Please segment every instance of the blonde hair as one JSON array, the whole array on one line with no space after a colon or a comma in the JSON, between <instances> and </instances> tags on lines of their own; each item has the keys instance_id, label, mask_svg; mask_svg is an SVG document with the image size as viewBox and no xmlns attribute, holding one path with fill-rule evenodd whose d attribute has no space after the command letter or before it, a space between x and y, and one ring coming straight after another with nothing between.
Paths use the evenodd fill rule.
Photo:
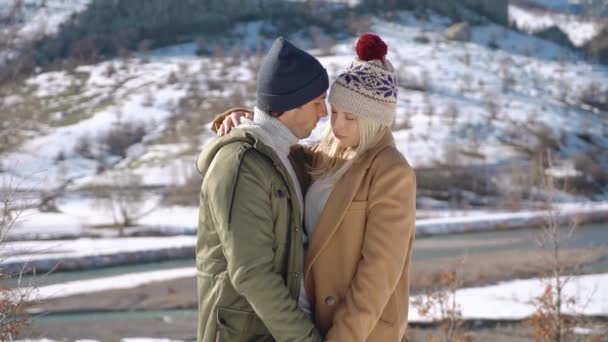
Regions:
<instances>
[{"instance_id":1,"label":"blonde hair","mask_svg":"<svg viewBox=\"0 0 608 342\"><path fill-rule=\"evenodd\" d=\"M380 140L388 127L377 121L361 116L357 116L360 138L359 144L355 147L341 147L334 134L330 123L325 129L321 141L315 149L319 156L314 166L308 170L314 179L335 175L337 180L346 172L355 161L369 149L376 145Z\"/></svg>"}]
</instances>

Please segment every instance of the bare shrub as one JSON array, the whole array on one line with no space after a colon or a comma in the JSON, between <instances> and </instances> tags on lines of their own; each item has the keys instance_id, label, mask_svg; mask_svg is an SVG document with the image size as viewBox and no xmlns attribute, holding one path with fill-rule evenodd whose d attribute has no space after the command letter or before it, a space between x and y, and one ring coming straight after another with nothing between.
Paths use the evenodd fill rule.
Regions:
<instances>
[{"instance_id":1,"label":"bare shrub","mask_svg":"<svg viewBox=\"0 0 608 342\"><path fill-rule=\"evenodd\" d=\"M78 139L74 147L74 154L80 155L81 157L89 159L94 159L94 155L93 155L91 139L86 135L81 135Z\"/></svg>"},{"instance_id":2,"label":"bare shrub","mask_svg":"<svg viewBox=\"0 0 608 342\"><path fill-rule=\"evenodd\" d=\"M100 136L100 144L106 147L111 155L119 156L122 158L126 157L126 150L132 145L141 142L147 131L145 124L141 122L127 122L121 123L119 122L114 124L112 128L105 134Z\"/></svg>"},{"instance_id":3,"label":"bare shrub","mask_svg":"<svg viewBox=\"0 0 608 342\"><path fill-rule=\"evenodd\" d=\"M468 342L474 340L472 335L466 331L462 317L462 312L456 298L456 290L462 286L462 281L461 276L464 263L464 259L460 259L456 265L444 270L440 273L434 286L426 290L423 295L417 296L411 303L421 316L429 318L440 326L440 334L434 334L430 336L430 341L459 342Z\"/></svg>"},{"instance_id":4,"label":"bare shrub","mask_svg":"<svg viewBox=\"0 0 608 342\"><path fill-rule=\"evenodd\" d=\"M423 92L429 92L431 89L431 85L430 76L428 71L424 70L417 75L413 73L408 72L405 68L401 68L400 73L399 81L401 86L406 89Z\"/></svg>"},{"instance_id":5,"label":"bare shrub","mask_svg":"<svg viewBox=\"0 0 608 342\"><path fill-rule=\"evenodd\" d=\"M333 54L333 49L336 44L336 40L332 37L327 35L319 28L314 27L310 29L310 33L312 40L314 48L321 50L321 55L328 56Z\"/></svg>"},{"instance_id":6,"label":"bare shrub","mask_svg":"<svg viewBox=\"0 0 608 342\"><path fill-rule=\"evenodd\" d=\"M198 198L200 194L200 189L202 180L199 174L194 173L188 177L184 183L185 184L173 186L168 194L163 199L163 204L171 206L171 205L184 206L192 206L194 203L198 203Z\"/></svg>"},{"instance_id":7,"label":"bare shrub","mask_svg":"<svg viewBox=\"0 0 608 342\"><path fill-rule=\"evenodd\" d=\"M582 91L579 97L579 101L583 104L596 108L603 111L608 111L608 87L602 88L598 82L593 82L586 86Z\"/></svg>"},{"instance_id":8,"label":"bare shrub","mask_svg":"<svg viewBox=\"0 0 608 342\"><path fill-rule=\"evenodd\" d=\"M368 18L359 16L350 11L346 19L346 26L349 33L354 36L358 36L362 33L370 31L370 22Z\"/></svg>"},{"instance_id":9,"label":"bare shrub","mask_svg":"<svg viewBox=\"0 0 608 342\"><path fill-rule=\"evenodd\" d=\"M486 93L483 102L483 106L487 114L488 121L491 122L499 119L500 112L500 108L501 108L497 94L491 93Z\"/></svg>"},{"instance_id":10,"label":"bare shrub","mask_svg":"<svg viewBox=\"0 0 608 342\"><path fill-rule=\"evenodd\" d=\"M175 72L171 72L168 77L167 82L169 84L175 84L179 82L179 80Z\"/></svg>"},{"instance_id":11,"label":"bare shrub","mask_svg":"<svg viewBox=\"0 0 608 342\"><path fill-rule=\"evenodd\" d=\"M503 93L505 93L509 92L513 90L517 83L517 81L514 74L511 70L511 66L508 64L501 64L501 68L499 73L501 81L501 88Z\"/></svg>"},{"instance_id":12,"label":"bare shrub","mask_svg":"<svg viewBox=\"0 0 608 342\"><path fill-rule=\"evenodd\" d=\"M21 291L19 287L15 288L11 288L0 286L0 341L10 341L17 338L20 332L29 325L29 319L26 313L28 305L28 291ZM16 186L12 183L12 179L6 184L0 184L0 261L3 261L7 256L3 246L9 231L13 228L23 211L15 199L15 192ZM17 275L10 274L0 267L0 279L10 278Z\"/></svg>"},{"instance_id":13,"label":"bare shrub","mask_svg":"<svg viewBox=\"0 0 608 342\"><path fill-rule=\"evenodd\" d=\"M457 120L460 115L460 111L458 107L454 104L453 103L449 103L447 107L445 109L443 113L443 117L449 121L449 125L452 127L454 126Z\"/></svg>"},{"instance_id":14,"label":"bare shrub","mask_svg":"<svg viewBox=\"0 0 608 342\"><path fill-rule=\"evenodd\" d=\"M499 138L502 144L510 147L514 150L525 155L530 159L535 157L543 153L547 150L558 151L561 145L561 136L549 126L536 120L539 115L535 112L530 112L528 119L525 123L513 121L507 121L508 125L504 133Z\"/></svg>"},{"instance_id":15,"label":"bare shrub","mask_svg":"<svg viewBox=\"0 0 608 342\"><path fill-rule=\"evenodd\" d=\"M138 219L142 217L150 211L145 209L143 201L144 199L142 185L142 177L127 169L114 170L110 177L110 185L96 187L93 190L96 196L96 204L111 212L114 224L118 229L120 236L124 236L124 229L132 226L136 224Z\"/></svg>"}]
</instances>

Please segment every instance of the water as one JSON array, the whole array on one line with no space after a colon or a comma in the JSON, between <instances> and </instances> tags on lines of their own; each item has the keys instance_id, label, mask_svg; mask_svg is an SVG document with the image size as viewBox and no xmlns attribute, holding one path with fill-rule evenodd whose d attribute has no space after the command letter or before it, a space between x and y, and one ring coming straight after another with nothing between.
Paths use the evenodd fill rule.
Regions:
<instances>
[{"instance_id":1,"label":"water","mask_svg":"<svg viewBox=\"0 0 608 342\"><path fill-rule=\"evenodd\" d=\"M498 251L539 249L537 241L540 229L529 229L505 230L432 236L418 238L414 246L414 260L450 257L459 257L464 254L471 255L481 255ZM83 312L42 314L31 317L34 321L47 322L64 322L152 318L165 319L182 319L186 316L190 319L196 318L196 310L191 309L183 310L162 310L107 312ZM38 285L80 280L138 272L194 266L194 259L179 260L146 264L115 267L85 271L59 273L47 275L43 278L36 280ZM600 247L608 244L608 223L590 224L580 226L570 238L562 242L566 248L573 248ZM596 273L608 272L608 257L589 266L588 271ZM560 231L565 235L568 230L564 228Z\"/></svg>"},{"instance_id":2,"label":"water","mask_svg":"<svg viewBox=\"0 0 608 342\"><path fill-rule=\"evenodd\" d=\"M38 322L73 322L75 323L81 321L105 321L122 320L126 318L136 318L140 319L151 318L165 319L169 318L174 319L196 317L197 313L197 309L174 309L172 310L157 310L135 311L98 312L74 312L64 313L40 314L32 315L31 319Z\"/></svg>"},{"instance_id":3,"label":"water","mask_svg":"<svg viewBox=\"0 0 608 342\"><path fill-rule=\"evenodd\" d=\"M37 287L73 281L93 279L101 277L107 277L139 272L153 271L186 267L190 266L194 267L195 263L193 259L183 259L181 260L175 260L142 264L119 266L97 269L81 271L61 272L47 274L34 276L24 276L21 280L21 284L29 285L34 283ZM9 279L0 281L0 285L4 286L13 287L17 286L18 279Z\"/></svg>"},{"instance_id":4,"label":"water","mask_svg":"<svg viewBox=\"0 0 608 342\"><path fill-rule=\"evenodd\" d=\"M458 257L464 254L481 254L498 251L539 249L538 240L541 230L537 228L521 229L502 230L433 236L417 238L414 247L414 259L438 258L454 256ZM608 244L608 223L582 225L578 227L571 237L563 240L562 246L567 248L598 247ZM442 248L422 248L431 241L442 241ZM564 238L569 231L563 227L560 231ZM454 242L454 246L450 246L450 242ZM603 270L608 271L608 267Z\"/></svg>"}]
</instances>

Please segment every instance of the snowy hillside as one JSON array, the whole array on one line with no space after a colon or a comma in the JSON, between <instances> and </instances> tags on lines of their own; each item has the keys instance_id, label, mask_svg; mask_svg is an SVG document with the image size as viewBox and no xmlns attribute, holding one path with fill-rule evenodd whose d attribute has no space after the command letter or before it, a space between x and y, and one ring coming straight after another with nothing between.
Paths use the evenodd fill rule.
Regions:
<instances>
[{"instance_id":1,"label":"snowy hillside","mask_svg":"<svg viewBox=\"0 0 608 342\"><path fill-rule=\"evenodd\" d=\"M543 9L532 8L528 8L512 4L509 4L509 21L521 30L531 33L535 33L553 26L557 26L567 35L574 46L580 47L593 38L599 33L604 26L608 25L608 17L591 17L579 15L555 12Z\"/></svg>"},{"instance_id":2,"label":"snowy hillside","mask_svg":"<svg viewBox=\"0 0 608 342\"><path fill-rule=\"evenodd\" d=\"M0 166L0 184L17 183L24 189L52 190L63 185L72 190L90 188L94 185L113 184L126 172L135 177L139 186L164 187L183 186L193 179L198 181L194 166L195 158L202 145L213 136L207 125L214 115L234 105L253 106L255 95L255 78L259 57L237 47L222 51L215 57L197 57L195 43L155 51L129 59L117 59L67 70L41 73L20 83L0 88L0 109L16 119L11 137L16 147L2 158ZM608 148L606 113L580 102L587 89L608 85L608 68L586 62L572 50L492 24L473 27L471 42L447 41L443 34L449 23L449 19L434 15L425 23L419 22L411 12L402 12L394 22L372 17L371 30L381 35L389 45L389 57L398 71L400 85L398 113L394 128L398 147L416 168L437 167L443 165L509 165L519 160L529 160L537 147L545 143L554 147L559 158L566 161L577 156L593 154ZM349 39L329 48L313 50L333 77L346 68L353 58L353 40ZM261 25L251 25L243 39L243 46L250 46ZM608 169L604 155L603 168Z\"/></svg>"}]
</instances>

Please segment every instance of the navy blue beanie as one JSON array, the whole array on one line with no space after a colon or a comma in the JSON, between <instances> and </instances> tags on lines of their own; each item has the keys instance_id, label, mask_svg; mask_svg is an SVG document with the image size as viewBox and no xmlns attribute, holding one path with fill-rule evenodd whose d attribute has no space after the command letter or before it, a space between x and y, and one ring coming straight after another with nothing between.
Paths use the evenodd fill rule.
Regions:
<instances>
[{"instance_id":1,"label":"navy blue beanie","mask_svg":"<svg viewBox=\"0 0 608 342\"><path fill-rule=\"evenodd\" d=\"M291 43L280 36L274 42L270 50L264 58L263 62L258 72L257 85L257 107L267 113L274 112L284 112L301 106L311 101L325 92L329 86L328 74L321 64L315 57L296 47Z\"/></svg>"}]
</instances>

